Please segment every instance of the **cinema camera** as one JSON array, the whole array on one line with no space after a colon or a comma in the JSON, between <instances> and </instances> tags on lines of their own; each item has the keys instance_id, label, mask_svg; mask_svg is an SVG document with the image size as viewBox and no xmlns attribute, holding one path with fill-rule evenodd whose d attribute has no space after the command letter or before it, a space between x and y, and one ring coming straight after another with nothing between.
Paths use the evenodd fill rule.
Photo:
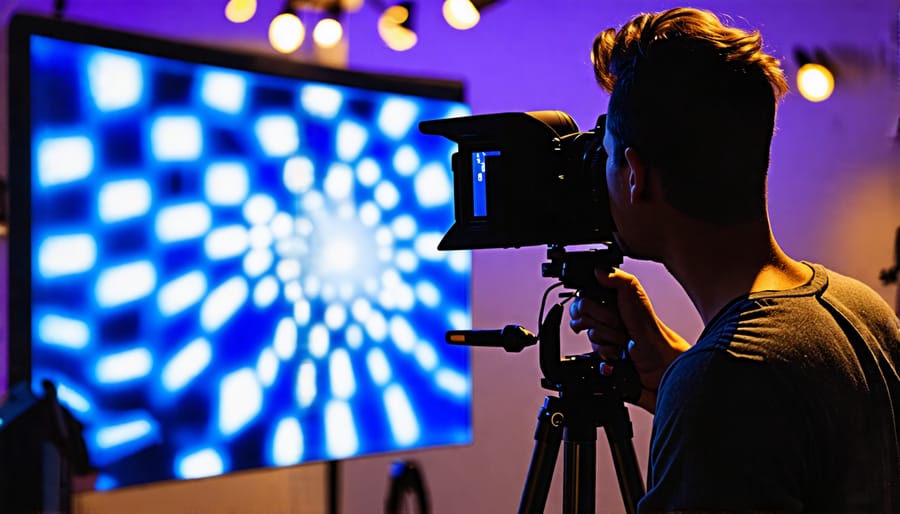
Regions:
<instances>
[{"instance_id":1,"label":"cinema camera","mask_svg":"<svg viewBox=\"0 0 900 514\"><path fill-rule=\"evenodd\" d=\"M611 270L622 263L622 254L613 242L614 223L611 216L605 173L606 153L602 145L606 116L601 114L593 130L581 133L571 116L559 110L478 115L420 122L421 133L443 136L459 144L452 158L455 222L437 246L439 250L467 250L546 245L548 261L542 264L542 276L561 279L547 290L542 301L538 336L515 324L499 330L459 330L447 332L446 339L449 344L500 347L514 353L540 341L539 354L543 388L558 392L559 396L548 396L538 415L534 449L518 513L537 514L544 510L560 442L565 441L563 508L565 512L595 512L596 428L605 428L627 512L636 512L637 500L645 493L633 446L631 422L623 402L637 402L641 389L637 373L625 350L620 360L602 362L595 353L560 358L560 328L565 301L555 304L544 319L543 310L549 291L560 285L577 292L560 295L570 299L575 293L602 302L615 302L614 292L600 287L593 273L598 269ZM588 251L566 252L566 245L605 245Z\"/></svg>"}]
</instances>

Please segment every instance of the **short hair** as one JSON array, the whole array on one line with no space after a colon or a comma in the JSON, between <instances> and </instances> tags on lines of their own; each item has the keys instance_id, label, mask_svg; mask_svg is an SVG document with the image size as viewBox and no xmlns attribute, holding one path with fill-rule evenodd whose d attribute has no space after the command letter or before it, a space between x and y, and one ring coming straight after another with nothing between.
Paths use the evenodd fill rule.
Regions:
<instances>
[{"instance_id":1,"label":"short hair","mask_svg":"<svg viewBox=\"0 0 900 514\"><path fill-rule=\"evenodd\" d=\"M649 166L660 173L666 201L680 211L700 219L724 224L741 223L759 219L766 213L766 178L777 103L788 89L779 61L762 51L762 38L758 31L749 32L726 26L712 12L691 8L677 8L654 14L640 14L618 30L610 28L597 35L593 43L592 60L597 81L610 95L607 127L616 145L613 161L620 166L624 161L624 148L634 147Z\"/></svg>"}]
</instances>

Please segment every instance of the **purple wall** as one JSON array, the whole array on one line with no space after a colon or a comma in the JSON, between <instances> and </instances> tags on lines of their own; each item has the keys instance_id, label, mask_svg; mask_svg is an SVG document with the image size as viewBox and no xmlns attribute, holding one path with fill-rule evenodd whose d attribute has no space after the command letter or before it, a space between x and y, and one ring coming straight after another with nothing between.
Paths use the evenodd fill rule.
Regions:
<instances>
[{"instance_id":1,"label":"purple wall","mask_svg":"<svg viewBox=\"0 0 900 514\"><path fill-rule=\"evenodd\" d=\"M786 250L795 257L819 262L867 282L893 304L895 289L878 283L878 271L892 264L893 233L900 223L900 148L892 139L900 108L897 71L897 0L839 1L705 0L692 4L729 14L743 26L760 28L770 51L782 57L791 79L797 66L789 59L795 47L821 47L832 54L842 74L832 99L813 105L793 92L782 104L772 156L769 190L774 231ZM386 49L375 34L376 10L366 6L350 19L350 68L464 80L475 113L553 109L568 111L586 129L605 108L606 96L593 84L588 49L596 31L620 24L636 13L676 6L676 2L642 0L626 2L503 0L485 12L480 25L467 33L452 30L441 21L438 0L418 2L421 11L415 15L420 45L402 54ZM545 392L540 389L536 351L508 355L500 351L473 351L475 443L469 446L355 460L343 466L342 498L346 514L365 514L381 509L390 461L412 457L422 464L436 513L514 511L533 446L533 429ZM264 26L282 2L263 1L256 19L243 27L228 24L220 15L224 0L172 0L152 2L123 2L119 0L70 0L72 18L163 36L267 51ZM476 252L473 259L474 326L490 329L514 322L534 328L541 294L549 282L539 276L544 249ZM691 339L700 332L700 320L682 291L659 265L627 261L624 268L640 276L665 322ZM598 512L622 512L614 471L601 434L598 450ZM651 416L632 409L636 445L642 464L646 461ZM559 512L561 463L546 511ZM566 336L564 352L579 353L585 348L579 337ZM17 2L46 13L51 0Z\"/></svg>"}]
</instances>

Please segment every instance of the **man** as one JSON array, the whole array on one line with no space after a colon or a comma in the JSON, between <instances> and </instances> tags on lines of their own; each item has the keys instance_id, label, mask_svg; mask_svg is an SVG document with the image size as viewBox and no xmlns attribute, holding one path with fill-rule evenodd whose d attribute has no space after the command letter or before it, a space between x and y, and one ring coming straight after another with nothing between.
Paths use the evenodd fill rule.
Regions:
<instances>
[{"instance_id":1,"label":"man","mask_svg":"<svg viewBox=\"0 0 900 514\"><path fill-rule=\"evenodd\" d=\"M597 80L610 94L604 145L608 153L606 175L618 242L627 256L661 262L689 294L706 327L693 347L657 318L637 278L620 270L596 275L601 285L617 290L617 308L579 298L570 306L571 326L576 332L585 331L602 357L613 360L627 344L644 388L639 404L655 414L650 454L648 492L640 503L640 511L900 512L900 460L897 411L900 407L900 327L891 309L871 288L819 266L792 259L779 248L770 228L766 203L766 177L777 102L788 88L777 60L762 51L761 35L724 26L712 12L684 8L637 16L618 31L607 29L594 41L593 58Z\"/></svg>"}]
</instances>

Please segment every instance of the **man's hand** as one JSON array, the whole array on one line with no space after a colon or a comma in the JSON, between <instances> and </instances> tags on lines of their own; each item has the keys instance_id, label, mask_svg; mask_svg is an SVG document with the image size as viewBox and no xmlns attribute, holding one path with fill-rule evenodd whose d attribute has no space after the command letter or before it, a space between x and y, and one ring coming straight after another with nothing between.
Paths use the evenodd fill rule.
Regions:
<instances>
[{"instance_id":1,"label":"man's hand","mask_svg":"<svg viewBox=\"0 0 900 514\"><path fill-rule=\"evenodd\" d=\"M604 360L613 361L621 357L623 349L627 348L638 372L643 389L638 404L650 412L655 412L656 395L662 375L670 363L679 355L690 348L690 344L667 326L656 316L648 296L636 277L619 269L610 273L597 271L595 275L599 284L616 292L616 303L602 303L586 298L578 298L570 306L570 326L577 334L586 330L595 352Z\"/></svg>"}]
</instances>

